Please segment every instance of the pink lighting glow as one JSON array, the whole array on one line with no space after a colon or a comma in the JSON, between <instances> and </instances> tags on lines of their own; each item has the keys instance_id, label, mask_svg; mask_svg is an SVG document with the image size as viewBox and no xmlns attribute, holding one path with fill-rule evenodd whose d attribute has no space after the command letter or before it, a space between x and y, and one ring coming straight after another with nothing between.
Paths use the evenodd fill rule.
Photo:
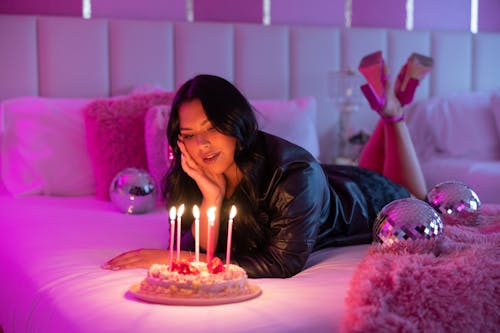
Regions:
<instances>
[{"instance_id":1,"label":"pink lighting glow","mask_svg":"<svg viewBox=\"0 0 500 333\"><path fill-rule=\"evenodd\" d=\"M408 0L404 1L382 0L250 0L243 1L225 0L171 0L167 1L161 0L84 0L53 0L49 2L24 0L1 0L0 5L0 13L7 14L82 16L88 18L118 18L184 21L231 22L242 22L272 24L292 24L344 26L348 23L345 16L347 6L352 5L351 27L371 27L427 30L471 31L471 27L478 25L478 32L493 32L500 31L500 0ZM408 4L413 15L408 16ZM478 2L478 8L471 4ZM477 16L477 24L473 22ZM472 13L477 10L477 15Z\"/></svg>"},{"instance_id":2,"label":"pink lighting glow","mask_svg":"<svg viewBox=\"0 0 500 333\"><path fill-rule=\"evenodd\" d=\"M146 0L142 1L132 0L53 0L49 2L24 0L1 0L0 5L0 13L7 14L82 16L86 18L164 19L177 21L240 22L271 24L301 24L358 27L371 27L425 30L473 31L477 28L478 32L493 32L500 31L500 0L408 0L404 1L384 0L250 0L243 1L225 0L213 0L209 1L199 0ZM349 17L344 16L350 7Z\"/></svg>"}]
</instances>

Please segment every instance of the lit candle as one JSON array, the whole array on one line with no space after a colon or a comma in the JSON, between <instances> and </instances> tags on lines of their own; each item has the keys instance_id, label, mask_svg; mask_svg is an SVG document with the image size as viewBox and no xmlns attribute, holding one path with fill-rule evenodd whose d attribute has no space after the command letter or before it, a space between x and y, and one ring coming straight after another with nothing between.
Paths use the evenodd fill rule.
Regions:
<instances>
[{"instance_id":1,"label":"lit candle","mask_svg":"<svg viewBox=\"0 0 500 333\"><path fill-rule=\"evenodd\" d=\"M181 234L181 218L184 211L184 203L183 205L182 203L177 212L177 261L180 261L180 252Z\"/></svg>"},{"instance_id":2,"label":"lit candle","mask_svg":"<svg viewBox=\"0 0 500 333\"><path fill-rule=\"evenodd\" d=\"M213 257L213 229L215 221L215 215L216 207L210 207L207 212L208 221L207 226L207 263L210 263Z\"/></svg>"},{"instance_id":3,"label":"lit candle","mask_svg":"<svg viewBox=\"0 0 500 333\"><path fill-rule=\"evenodd\" d=\"M174 244L174 233L175 225L176 213L176 209L175 207L171 207L170 212L170 234L169 253L169 270L172 270L173 250Z\"/></svg>"},{"instance_id":4,"label":"lit candle","mask_svg":"<svg viewBox=\"0 0 500 333\"><path fill-rule=\"evenodd\" d=\"M232 230L233 220L236 215L236 207L233 205L231 208L228 223L228 231L227 240L226 259L226 266L229 267L230 263L231 248L232 238Z\"/></svg>"},{"instance_id":5,"label":"lit candle","mask_svg":"<svg viewBox=\"0 0 500 333\"><path fill-rule=\"evenodd\" d=\"M193 210L193 214L195 218L195 258L196 262L199 262L199 252L200 248L199 241L199 222L200 214L199 209L197 205L194 205Z\"/></svg>"}]
</instances>

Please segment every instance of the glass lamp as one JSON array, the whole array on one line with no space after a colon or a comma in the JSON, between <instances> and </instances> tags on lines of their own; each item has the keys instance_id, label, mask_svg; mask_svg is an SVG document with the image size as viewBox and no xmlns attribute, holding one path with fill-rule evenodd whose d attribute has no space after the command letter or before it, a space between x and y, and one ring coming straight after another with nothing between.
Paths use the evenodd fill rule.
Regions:
<instances>
[{"instance_id":1,"label":"glass lamp","mask_svg":"<svg viewBox=\"0 0 500 333\"><path fill-rule=\"evenodd\" d=\"M369 136L365 131L357 127L355 121L355 114L359 112L363 105L363 97L359 88L363 83L363 78L355 71L349 69L340 71L328 72L328 92L334 103L335 109L339 111L338 134L337 139L338 145L338 149L335 160L336 164L356 164L360 153Z\"/></svg>"}]
</instances>

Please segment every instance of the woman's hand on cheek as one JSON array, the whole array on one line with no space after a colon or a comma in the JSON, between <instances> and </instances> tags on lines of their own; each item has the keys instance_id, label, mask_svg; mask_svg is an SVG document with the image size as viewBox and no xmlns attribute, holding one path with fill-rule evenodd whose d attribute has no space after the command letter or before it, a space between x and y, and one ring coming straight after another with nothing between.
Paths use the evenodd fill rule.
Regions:
<instances>
[{"instance_id":1,"label":"woman's hand on cheek","mask_svg":"<svg viewBox=\"0 0 500 333\"><path fill-rule=\"evenodd\" d=\"M196 179L203 176L203 171L201 168L195 161L187 150L185 145L183 141L179 139L177 142L178 146L181 151L181 165L183 170L192 178L196 181Z\"/></svg>"},{"instance_id":2,"label":"woman's hand on cheek","mask_svg":"<svg viewBox=\"0 0 500 333\"><path fill-rule=\"evenodd\" d=\"M192 157L181 139L179 139L177 143L181 151L181 164L182 168L197 184L204 197L215 200L222 200L225 194L226 186L226 180L223 174L214 174L202 168Z\"/></svg>"}]
</instances>

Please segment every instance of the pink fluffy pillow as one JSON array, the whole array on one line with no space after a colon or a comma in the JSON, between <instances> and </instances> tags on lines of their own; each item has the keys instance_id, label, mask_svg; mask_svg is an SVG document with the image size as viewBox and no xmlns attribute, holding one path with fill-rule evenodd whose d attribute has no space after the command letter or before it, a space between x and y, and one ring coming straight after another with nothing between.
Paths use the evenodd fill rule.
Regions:
<instances>
[{"instance_id":1,"label":"pink fluffy pillow","mask_svg":"<svg viewBox=\"0 0 500 333\"><path fill-rule=\"evenodd\" d=\"M128 167L133 167L147 169L148 165L146 156L144 128L146 112L154 105L170 103L174 94L170 92L156 92L147 94L137 94L123 97L95 100L82 109L85 122L86 140L94 172L96 187L96 197L103 200L109 200L109 186L112 180L117 173Z\"/></svg>"}]
</instances>

